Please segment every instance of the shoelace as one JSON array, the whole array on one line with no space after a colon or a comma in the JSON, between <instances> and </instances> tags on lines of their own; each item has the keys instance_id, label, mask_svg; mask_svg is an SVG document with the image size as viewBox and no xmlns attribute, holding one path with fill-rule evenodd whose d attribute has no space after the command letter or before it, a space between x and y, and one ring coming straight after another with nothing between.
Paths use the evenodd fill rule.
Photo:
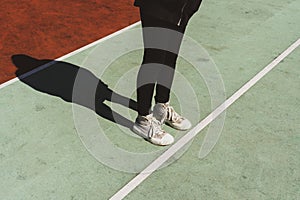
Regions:
<instances>
[{"instance_id":1,"label":"shoelace","mask_svg":"<svg viewBox=\"0 0 300 200\"><path fill-rule=\"evenodd\" d=\"M164 135L164 131L161 128L161 123L153 117L152 117L150 121L150 128L148 132L148 137L151 138L155 135L157 135L161 137ZM161 134L158 133L163 133Z\"/></svg>"},{"instance_id":2,"label":"shoelace","mask_svg":"<svg viewBox=\"0 0 300 200\"><path fill-rule=\"evenodd\" d=\"M180 120L181 120L184 118L181 116L177 113L176 112L172 106L167 106L167 118L169 121L180 122Z\"/></svg>"}]
</instances>

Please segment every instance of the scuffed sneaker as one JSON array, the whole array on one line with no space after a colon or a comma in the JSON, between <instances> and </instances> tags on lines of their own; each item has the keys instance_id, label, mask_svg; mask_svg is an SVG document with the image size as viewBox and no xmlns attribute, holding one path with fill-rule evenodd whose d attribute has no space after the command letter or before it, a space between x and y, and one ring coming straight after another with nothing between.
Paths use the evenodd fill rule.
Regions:
<instances>
[{"instance_id":1,"label":"scuffed sneaker","mask_svg":"<svg viewBox=\"0 0 300 200\"><path fill-rule=\"evenodd\" d=\"M153 144L157 145L164 146L172 144L174 140L173 136L161 129L161 124L158 120L154 118L152 114L150 114L146 116L138 116L133 126L132 130L133 132L147 140Z\"/></svg>"},{"instance_id":2,"label":"scuffed sneaker","mask_svg":"<svg viewBox=\"0 0 300 200\"><path fill-rule=\"evenodd\" d=\"M156 104L153 109L153 117L155 117L160 123L164 123L178 130L187 130L191 128L191 126L192 126L190 121L182 116L181 116L175 111L173 107L168 104L170 103L156 103Z\"/></svg>"}]
</instances>

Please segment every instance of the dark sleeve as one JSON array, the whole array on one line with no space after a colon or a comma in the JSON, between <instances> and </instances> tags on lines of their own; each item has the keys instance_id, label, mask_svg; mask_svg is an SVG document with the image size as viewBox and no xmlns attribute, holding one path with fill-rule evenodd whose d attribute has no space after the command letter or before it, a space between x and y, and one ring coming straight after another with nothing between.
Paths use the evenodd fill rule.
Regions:
<instances>
[{"instance_id":1,"label":"dark sleeve","mask_svg":"<svg viewBox=\"0 0 300 200\"><path fill-rule=\"evenodd\" d=\"M202 0L188 0L186 5L184 9L184 13L188 16L191 17L194 13L198 11L201 4Z\"/></svg>"},{"instance_id":2,"label":"dark sleeve","mask_svg":"<svg viewBox=\"0 0 300 200\"><path fill-rule=\"evenodd\" d=\"M201 0L135 0L134 5L140 7L142 11L148 14L161 19L164 20L168 21L174 24L178 23L181 17L185 17L188 19L198 10L201 3Z\"/></svg>"}]
</instances>

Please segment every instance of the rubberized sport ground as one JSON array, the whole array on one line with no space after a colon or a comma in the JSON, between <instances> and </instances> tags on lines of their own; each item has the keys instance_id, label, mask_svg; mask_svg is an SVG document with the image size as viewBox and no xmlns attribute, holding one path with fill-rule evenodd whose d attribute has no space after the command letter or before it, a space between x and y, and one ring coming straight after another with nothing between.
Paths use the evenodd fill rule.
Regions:
<instances>
[{"instance_id":1,"label":"rubberized sport ground","mask_svg":"<svg viewBox=\"0 0 300 200\"><path fill-rule=\"evenodd\" d=\"M67 92L74 92L67 87L74 68L79 69L108 85L111 89L127 98L135 99L135 94L125 94L127 88L134 90L135 80L134 75L141 60L142 51L137 49L131 51L130 46L134 41L124 39L132 31L139 34L140 28L137 9L133 7L131 0L120 3L108 1L96 1L92 3L76 1L71 4L64 0L62 4L48 1L20 1L17 5L8 0L1 4L1 21L0 26L2 30L0 45L1 52L0 123L0 199L111 199L120 199L120 191L124 192L124 199L179 199L299 199L300 195L300 49L300 0L278 1L251 0L246 2L237 0L227 1L204 1L199 11L191 20L186 34L206 50L221 75L225 89L226 99L230 97L257 74L279 57L283 58L265 76L258 79L256 83L227 107L224 125L215 146L205 158L199 158L199 152L209 129L205 126L186 147L183 155L176 154L169 159L170 164L149 174L142 182L134 182L134 177L141 177L146 174L126 172L122 167L131 165L132 169L140 170L136 164L124 161L113 167L101 162L92 152L105 152L107 143L100 139L98 133L93 131L94 125L86 116L93 116L109 141L116 147L127 152L144 153L145 157L151 152L157 152L157 157L169 148L153 146L140 138L130 135L130 130L126 126L132 123L136 114L131 108L128 117L121 126L109 120L106 110L96 113L86 107L71 103ZM198 117L192 120L194 128L214 110L211 106L211 96L202 78L197 75L189 62L182 57L178 61L178 81L182 73L195 93L201 111L193 113ZM193 100L178 85L177 90L184 93L173 94L172 99L175 107L193 109ZM15 74L19 75L56 58L58 63L33 74L27 78L14 78ZM102 109L111 108L122 115L128 114L128 109L105 100ZM107 55L114 57L118 48L128 48L126 54L119 56L105 67ZM96 144L91 150L84 142L84 134L91 132L95 138L90 144ZM178 140L191 132L179 132L166 127ZM116 162L114 153L103 156L109 161ZM199 55L198 61L205 67L206 59L205 55ZM127 85L117 87L121 76ZM184 53L196 56L193 51ZM35 59L29 62L29 55ZM293 48L289 53L282 53Z\"/></svg>"}]
</instances>

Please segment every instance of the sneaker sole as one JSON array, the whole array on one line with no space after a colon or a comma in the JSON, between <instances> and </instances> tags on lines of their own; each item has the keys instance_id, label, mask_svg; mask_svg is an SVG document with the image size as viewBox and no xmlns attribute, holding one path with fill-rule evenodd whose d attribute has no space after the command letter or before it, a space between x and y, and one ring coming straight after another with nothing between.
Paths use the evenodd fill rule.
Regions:
<instances>
[{"instance_id":1,"label":"sneaker sole","mask_svg":"<svg viewBox=\"0 0 300 200\"><path fill-rule=\"evenodd\" d=\"M141 137L145 140L151 143L152 144L159 146L166 146L171 145L174 141L172 143L166 144L157 143L152 141L151 138L148 137L141 133L141 131L137 128L133 126L132 131L136 134Z\"/></svg>"}]
</instances>

